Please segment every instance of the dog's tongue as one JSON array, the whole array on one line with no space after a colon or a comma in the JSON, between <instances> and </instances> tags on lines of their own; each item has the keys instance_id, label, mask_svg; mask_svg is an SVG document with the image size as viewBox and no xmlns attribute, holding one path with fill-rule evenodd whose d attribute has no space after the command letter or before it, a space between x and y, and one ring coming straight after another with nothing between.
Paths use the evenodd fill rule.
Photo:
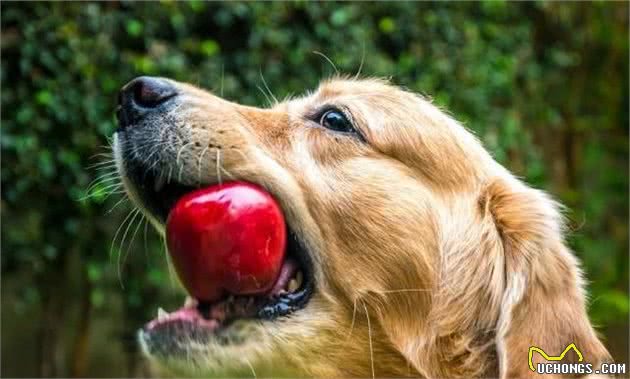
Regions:
<instances>
[{"instance_id":1,"label":"dog's tongue","mask_svg":"<svg viewBox=\"0 0 630 379\"><path fill-rule=\"evenodd\" d=\"M190 294L199 300L210 302L216 301L227 294L238 295L257 295L269 292L276 282L283 266L286 244L286 226L280 207L271 195L258 186L243 182L232 182L213 186L192 192L179 199L168 216L166 232L168 250L180 279Z\"/></svg>"}]
</instances>

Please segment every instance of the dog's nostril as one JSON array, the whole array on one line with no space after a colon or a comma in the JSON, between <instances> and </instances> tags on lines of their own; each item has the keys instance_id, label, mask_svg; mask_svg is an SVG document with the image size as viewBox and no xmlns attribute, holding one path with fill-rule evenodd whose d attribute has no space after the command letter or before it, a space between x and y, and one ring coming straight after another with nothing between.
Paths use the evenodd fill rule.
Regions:
<instances>
[{"instance_id":1,"label":"dog's nostril","mask_svg":"<svg viewBox=\"0 0 630 379\"><path fill-rule=\"evenodd\" d=\"M138 77L127 84L122 88L118 95L118 99L119 105L128 108L140 107L145 108L154 108L176 95L176 90L173 85L166 80L161 78L147 77Z\"/></svg>"},{"instance_id":2,"label":"dog's nostril","mask_svg":"<svg viewBox=\"0 0 630 379\"><path fill-rule=\"evenodd\" d=\"M156 107L165 101L176 95L176 92L174 88L168 81L159 78L145 77L140 77L131 82L128 89L132 94L134 100L137 105L148 108Z\"/></svg>"},{"instance_id":3,"label":"dog's nostril","mask_svg":"<svg viewBox=\"0 0 630 379\"><path fill-rule=\"evenodd\" d=\"M117 116L121 129L133 124L152 111L157 110L159 106L177 95L177 91L174 85L168 80L162 78L143 76L132 80L128 83L120 90L118 95L119 111L117 109Z\"/></svg>"}]
</instances>

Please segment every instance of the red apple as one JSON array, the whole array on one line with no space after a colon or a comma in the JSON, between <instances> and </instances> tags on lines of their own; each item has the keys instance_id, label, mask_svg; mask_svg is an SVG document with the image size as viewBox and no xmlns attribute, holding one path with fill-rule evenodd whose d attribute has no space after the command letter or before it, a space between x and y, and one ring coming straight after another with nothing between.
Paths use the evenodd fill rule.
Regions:
<instances>
[{"instance_id":1,"label":"red apple","mask_svg":"<svg viewBox=\"0 0 630 379\"><path fill-rule=\"evenodd\" d=\"M216 301L226 294L243 295L261 294L270 290L279 275L284 258L286 243L286 226L280 207L272 196L257 185L243 182L231 182L220 185L216 185L194 191L179 199L169 214L166 229L167 245L173 263L181 281L190 294L199 300Z\"/></svg>"}]
</instances>

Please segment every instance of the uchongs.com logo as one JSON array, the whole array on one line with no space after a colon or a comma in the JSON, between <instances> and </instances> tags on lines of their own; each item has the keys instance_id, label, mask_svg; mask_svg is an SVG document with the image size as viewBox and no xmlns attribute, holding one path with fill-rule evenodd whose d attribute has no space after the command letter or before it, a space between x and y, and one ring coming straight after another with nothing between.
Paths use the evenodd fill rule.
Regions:
<instances>
[{"instance_id":1,"label":"uchongs.com logo","mask_svg":"<svg viewBox=\"0 0 630 379\"><path fill-rule=\"evenodd\" d=\"M528 358L529 368L533 371L539 374L618 374L626 374L626 363L602 363L599 367L595 367L590 363L583 363L584 358L581 352L575 344L576 343L570 343L559 356L551 356L538 347L532 345L529 349ZM578 358L577 363L561 363L565 356L571 349L576 353ZM533 359L534 352L538 353L547 361L538 363L534 366Z\"/></svg>"}]
</instances>

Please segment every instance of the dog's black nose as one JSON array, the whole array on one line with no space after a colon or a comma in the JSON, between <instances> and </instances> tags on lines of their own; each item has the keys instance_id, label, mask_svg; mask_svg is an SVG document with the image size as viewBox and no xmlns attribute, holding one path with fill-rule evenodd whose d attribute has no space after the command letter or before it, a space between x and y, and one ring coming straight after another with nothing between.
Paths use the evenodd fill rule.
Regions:
<instances>
[{"instance_id":1,"label":"dog's black nose","mask_svg":"<svg viewBox=\"0 0 630 379\"><path fill-rule=\"evenodd\" d=\"M176 94L175 88L165 79L160 78L143 76L134 79L124 86L120 92L120 105L125 106L137 106L145 108L155 108Z\"/></svg>"},{"instance_id":2,"label":"dog's black nose","mask_svg":"<svg viewBox=\"0 0 630 379\"><path fill-rule=\"evenodd\" d=\"M176 89L168 80L155 77L142 76L134 79L128 83L120 90L118 98L119 106L117 113L121 128L133 123L146 114L155 110L170 99L177 95Z\"/></svg>"}]
</instances>

